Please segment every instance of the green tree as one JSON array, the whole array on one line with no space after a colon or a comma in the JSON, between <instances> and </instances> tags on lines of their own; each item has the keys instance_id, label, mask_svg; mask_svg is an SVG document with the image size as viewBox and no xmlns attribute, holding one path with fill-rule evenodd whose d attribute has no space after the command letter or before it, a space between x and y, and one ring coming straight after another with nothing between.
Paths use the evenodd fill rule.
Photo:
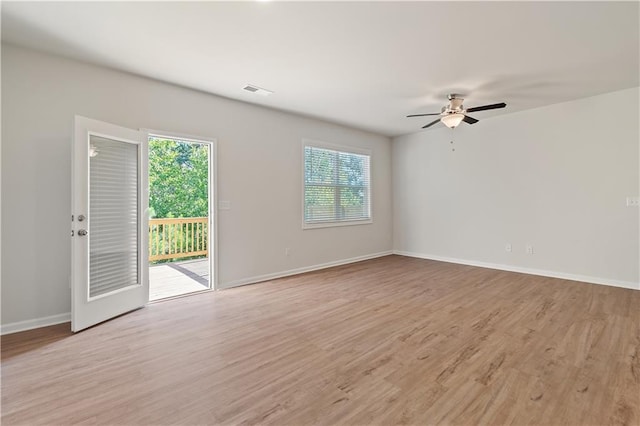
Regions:
<instances>
[{"instance_id":1,"label":"green tree","mask_svg":"<svg viewBox=\"0 0 640 426\"><path fill-rule=\"evenodd\" d=\"M208 189L209 149L208 145L184 142L177 140L154 138L149 139L149 201L151 213L151 217L163 218L174 217L203 217L208 216Z\"/></svg>"}]
</instances>

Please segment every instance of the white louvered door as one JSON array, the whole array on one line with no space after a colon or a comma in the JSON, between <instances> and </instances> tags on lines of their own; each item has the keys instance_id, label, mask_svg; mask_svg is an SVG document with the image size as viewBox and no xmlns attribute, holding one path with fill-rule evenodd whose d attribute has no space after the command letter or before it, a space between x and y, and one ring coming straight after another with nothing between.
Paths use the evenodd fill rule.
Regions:
<instances>
[{"instance_id":1,"label":"white louvered door","mask_svg":"<svg viewBox=\"0 0 640 426\"><path fill-rule=\"evenodd\" d=\"M148 209L147 140L146 133L82 117L76 116L73 152L72 205L72 330L76 332L145 305L149 296L148 269Z\"/></svg>"}]
</instances>

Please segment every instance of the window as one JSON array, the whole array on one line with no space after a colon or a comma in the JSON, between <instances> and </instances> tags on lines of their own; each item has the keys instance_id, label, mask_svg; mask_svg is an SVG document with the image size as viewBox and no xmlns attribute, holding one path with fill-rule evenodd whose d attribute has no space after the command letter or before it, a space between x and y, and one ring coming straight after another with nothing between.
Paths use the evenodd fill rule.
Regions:
<instances>
[{"instance_id":1,"label":"window","mask_svg":"<svg viewBox=\"0 0 640 426\"><path fill-rule=\"evenodd\" d=\"M371 223L370 186L370 151L351 148L334 147L321 143L305 141L304 146L304 213L303 228Z\"/></svg>"}]
</instances>

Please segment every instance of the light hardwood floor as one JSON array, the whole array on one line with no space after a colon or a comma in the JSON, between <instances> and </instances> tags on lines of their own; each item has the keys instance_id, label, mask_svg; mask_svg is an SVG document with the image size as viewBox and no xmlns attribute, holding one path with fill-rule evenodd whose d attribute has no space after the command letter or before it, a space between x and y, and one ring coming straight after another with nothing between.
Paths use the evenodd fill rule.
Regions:
<instances>
[{"instance_id":1,"label":"light hardwood floor","mask_svg":"<svg viewBox=\"0 0 640 426\"><path fill-rule=\"evenodd\" d=\"M154 304L72 336L68 324L2 337L2 424L207 424L338 425L393 424L638 425L640 421L640 292L629 290L396 256L377 259L254 285Z\"/></svg>"}]
</instances>

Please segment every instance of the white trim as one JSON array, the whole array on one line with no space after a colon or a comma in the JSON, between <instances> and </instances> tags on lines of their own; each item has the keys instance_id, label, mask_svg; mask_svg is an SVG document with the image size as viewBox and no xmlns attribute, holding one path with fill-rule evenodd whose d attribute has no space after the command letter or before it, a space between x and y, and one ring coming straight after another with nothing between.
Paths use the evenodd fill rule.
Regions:
<instances>
[{"instance_id":1,"label":"white trim","mask_svg":"<svg viewBox=\"0 0 640 426\"><path fill-rule=\"evenodd\" d=\"M216 138L205 137L196 135L192 135L181 133L165 131L150 129L146 128L142 128L139 130L146 132L147 136L172 139L176 139L181 141L197 143L201 143L205 142L214 143L216 142Z\"/></svg>"},{"instance_id":2,"label":"white trim","mask_svg":"<svg viewBox=\"0 0 640 426\"><path fill-rule=\"evenodd\" d=\"M210 260L210 290L217 290L219 285L219 267L218 263L219 259L218 237L219 233L218 228L218 150L217 138L208 141L210 146L209 155L209 213L210 217L209 222L209 234L208 238L209 246L213 251L213 256L209 254Z\"/></svg>"},{"instance_id":3,"label":"white trim","mask_svg":"<svg viewBox=\"0 0 640 426\"><path fill-rule=\"evenodd\" d=\"M219 289L226 289L290 276L313 271L362 261L390 255L394 253L391 250L387 251L360 256L347 259L319 264L275 273L256 276L234 281L220 286ZM39 318L1 325L0 335L8 334L59 324L71 321L71 312L40 318ZM213 290L205 290L196 293L205 293ZM150 303L155 303L160 301L154 301Z\"/></svg>"},{"instance_id":4,"label":"white trim","mask_svg":"<svg viewBox=\"0 0 640 426\"><path fill-rule=\"evenodd\" d=\"M0 333L2 335L10 334L23 331L64 323L71 321L71 312L44 317L4 324L1 326ZM69 331L71 331L71 327L69 325Z\"/></svg>"},{"instance_id":5,"label":"white trim","mask_svg":"<svg viewBox=\"0 0 640 426\"><path fill-rule=\"evenodd\" d=\"M141 282L138 282L138 283L130 285L126 287L124 287L105 293L96 296L90 297L92 296L88 296L87 301L90 302L114 295L123 292L132 290L143 285ZM139 266L137 267L142 268L142 266L139 261ZM142 271L142 269L138 270Z\"/></svg>"},{"instance_id":6,"label":"white trim","mask_svg":"<svg viewBox=\"0 0 640 426\"><path fill-rule=\"evenodd\" d=\"M608 279L550 271L506 265L466 260L448 257L396 250L390 250L321 264L241 279L219 286L221 290L290 276L304 273L381 257L393 254L405 256L466 265L499 270L563 279L588 283L612 286L636 290L640 290L640 285L634 282ZM56 315L11 323L2 325L0 334L2 335L69 322L71 317L70 312Z\"/></svg>"},{"instance_id":7,"label":"white trim","mask_svg":"<svg viewBox=\"0 0 640 426\"><path fill-rule=\"evenodd\" d=\"M528 274L582 282L623 288L635 290L640 290L640 283L630 281L626 281L581 275L552 271L508 265L483 262L419 253L397 250L393 250L393 254L410 257L446 262L486 268Z\"/></svg>"},{"instance_id":8,"label":"white trim","mask_svg":"<svg viewBox=\"0 0 640 426\"><path fill-rule=\"evenodd\" d=\"M308 146L342 152L355 154L359 155L363 155L372 156L372 150L367 148L363 148L347 145L343 145L335 144L313 139L307 138L302 138L302 143L303 147Z\"/></svg>"},{"instance_id":9,"label":"white trim","mask_svg":"<svg viewBox=\"0 0 640 426\"><path fill-rule=\"evenodd\" d=\"M322 221L306 223L306 221L303 225L303 230L332 227L349 226L370 224L374 223L372 219L357 219L355 220L349 220L327 221Z\"/></svg>"},{"instance_id":10,"label":"white trim","mask_svg":"<svg viewBox=\"0 0 640 426\"><path fill-rule=\"evenodd\" d=\"M268 274L241 279L226 283L220 286L220 289L225 289L262 282L304 273L338 266L386 256L393 254L391 250L387 251L381 252L346 259L319 264Z\"/></svg>"}]
</instances>

